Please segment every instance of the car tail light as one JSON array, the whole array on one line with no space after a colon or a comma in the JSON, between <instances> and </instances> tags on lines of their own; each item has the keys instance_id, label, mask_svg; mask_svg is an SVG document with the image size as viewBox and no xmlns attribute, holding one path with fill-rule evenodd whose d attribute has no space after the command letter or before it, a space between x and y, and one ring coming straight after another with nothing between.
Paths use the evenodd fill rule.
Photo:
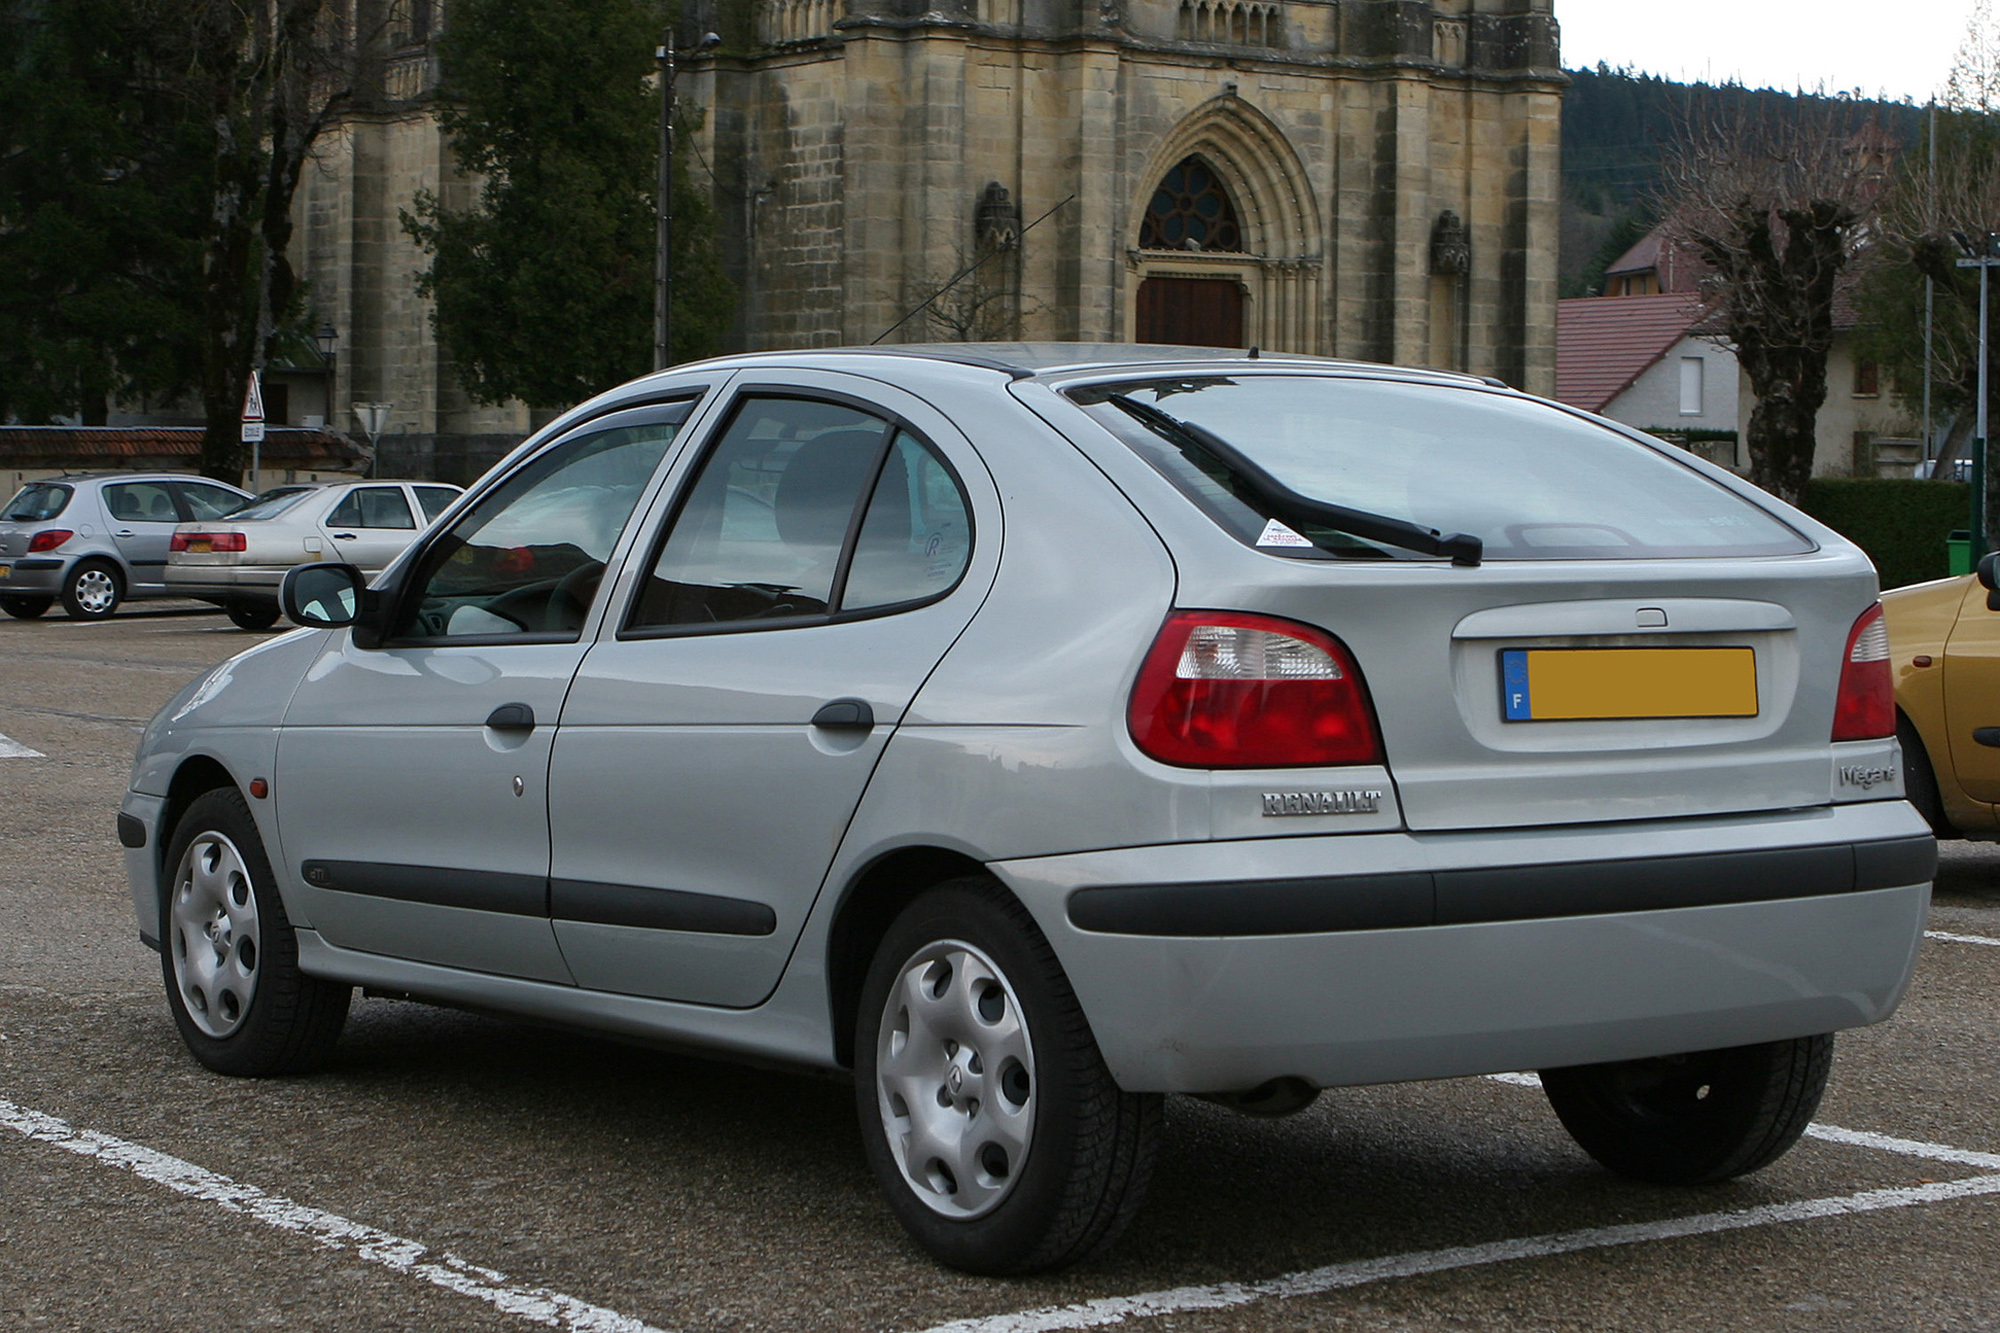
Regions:
<instances>
[{"instance_id":1,"label":"car tail light","mask_svg":"<svg viewBox=\"0 0 2000 1333\"><path fill-rule=\"evenodd\" d=\"M1366 689L1348 652L1331 634L1296 622L1248 613L1175 612L1160 630L1140 670L1128 708L1128 725L1137 747L1152 758L1178 767L1245 768L1349 765L1381 762L1381 750Z\"/></svg>"},{"instance_id":2,"label":"car tail light","mask_svg":"<svg viewBox=\"0 0 2000 1333\"><path fill-rule=\"evenodd\" d=\"M1882 606L1877 602L1859 617L1849 633L1839 684L1832 735L1834 741L1886 738L1895 734L1895 705L1888 636Z\"/></svg>"},{"instance_id":3,"label":"car tail light","mask_svg":"<svg viewBox=\"0 0 2000 1333\"><path fill-rule=\"evenodd\" d=\"M52 551L57 549L75 535L73 530L52 529L38 532L31 538L27 548L28 553Z\"/></svg>"},{"instance_id":4,"label":"car tail light","mask_svg":"<svg viewBox=\"0 0 2000 1333\"><path fill-rule=\"evenodd\" d=\"M247 535L240 532L220 531L216 532L175 532L170 539L170 551L188 551L193 543L205 543L207 550L215 552L244 552L247 548Z\"/></svg>"}]
</instances>

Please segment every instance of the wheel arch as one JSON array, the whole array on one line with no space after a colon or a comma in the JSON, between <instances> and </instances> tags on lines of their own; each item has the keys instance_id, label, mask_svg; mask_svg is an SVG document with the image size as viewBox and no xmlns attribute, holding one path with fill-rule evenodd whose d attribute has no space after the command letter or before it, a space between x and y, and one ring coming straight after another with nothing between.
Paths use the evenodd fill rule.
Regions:
<instances>
[{"instance_id":1,"label":"wheel arch","mask_svg":"<svg viewBox=\"0 0 2000 1333\"><path fill-rule=\"evenodd\" d=\"M871 862L857 874L838 905L828 933L826 962L829 1006L835 1057L841 1068L854 1067L854 1031L862 990L875 950L897 915L926 889L957 877L988 873L983 864L965 853L928 845L897 848Z\"/></svg>"},{"instance_id":2,"label":"wheel arch","mask_svg":"<svg viewBox=\"0 0 2000 1333\"><path fill-rule=\"evenodd\" d=\"M208 754L194 754L185 758L177 768L170 783L166 803L162 809L154 850L156 895L164 893L169 870L164 861L167 847L171 844L175 830L188 808L207 791L223 788L241 788L239 783L221 761Z\"/></svg>"}]
</instances>

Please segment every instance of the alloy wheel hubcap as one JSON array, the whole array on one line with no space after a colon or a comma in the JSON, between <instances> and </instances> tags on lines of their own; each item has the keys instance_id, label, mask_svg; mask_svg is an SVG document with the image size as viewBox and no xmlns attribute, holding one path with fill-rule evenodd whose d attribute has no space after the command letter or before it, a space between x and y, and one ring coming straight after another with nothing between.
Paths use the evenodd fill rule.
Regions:
<instances>
[{"instance_id":1,"label":"alloy wheel hubcap","mask_svg":"<svg viewBox=\"0 0 2000 1333\"><path fill-rule=\"evenodd\" d=\"M201 833L184 855L174 881L169 920L170 945L175 980L188 1016L205 1035L221 1040L241 1027L254 997L261 958L261 939L256 899L243 858L232 842L218 831Z\"/></svg>"},{"instance_id":2,"label":"alloy wheel hubcap","mask_svg":"<svg viewBox=\"0 0 2000 1333\"><path fill-rule=\"evenodd\" d=\"M1024 1017L1014 989L994 962L975 947L959 941L939 941L923 947L904 964L886 1000L878 1037L876 1072L878 1104L889 1147L906 1182L931 1211L958 1220L981 1216L999 1205L1016 1185L1029 1150L1036 1112L1034 1056Z\"/></svg>"},{"instance_id":3,"label":"alloy wheel hubcap","mask_svg":"<svg viewBox=\"0 0 2000 1333\"><path fill-rule=\"evenodd\" d=\"M75 588L76 600L87 612L98 613L110 609L115 601L116 590L114 581L109 574L97 569L90 569L82 572L76 579Z\"/></svg>"}]
</instances>

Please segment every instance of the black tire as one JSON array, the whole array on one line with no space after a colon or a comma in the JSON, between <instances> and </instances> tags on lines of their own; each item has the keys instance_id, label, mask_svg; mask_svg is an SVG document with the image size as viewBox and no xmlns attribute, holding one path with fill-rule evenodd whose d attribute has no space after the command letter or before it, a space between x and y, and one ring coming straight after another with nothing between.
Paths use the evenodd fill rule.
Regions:
<instances>
[{"instance_id":1,"label":"black tire","mask_svg":"<svg viewBox=\"0 0 2000 1333\"><path fill-rule=\"evenodd\" d=\"M72 619L93 620L109 617L123 600L125 590L122 575L115 563L102 559L85 559L73 566L63 581L60 596L66 614Z\"/></svg>"},{"instance_id":2,"label":"black tire","mask_svg":"<svg viewBox=\"0 0 2000 1333\"><path fill-rule=\"evenodd\" d=\"M1907 717L1898 712L1896 734L1903 757L1906 797L1927 822L1937 837L1947 839L1959 836L1945 818L1938 782L1921 737Z\"/></svg>"},{"instance_id":3,"label":"black tire","mask_svg":"<svg viewBox=\"0 0 2000 1333\"><path fill-rule=\"evenodd\" d=\"M51 596L8 595L0 597L0 609L10 616L17 619L31 619L43 616L51 607L55 599Z\"/></svg>"},{"instance_id":4,"label":"black tire","mask_svg":"<svg viewBox=\"0 0 2000 1333\"><path fill-rule=\"evenodd\" d=\"M267 630L277 623L281 613L278 608L257 603L233 603L224 607L226 615L235 626L245 631L258 632Z\"/></svg>"},{"instance_id":5,"label":"black tire","mask_svg":"<svg viewBox=\"0 0 2000 1333\"><path fill-rule=\"evenodd\" d=\"M1721 1181L1759 1169L1785 1153L1804 1132L1818 1106L1830 1072L1833 1037L1822 1035L1764 1044L1651 1059L1542 1071L1544 1092L1570 1135L1595 1159L1616 1173L1649 1183L1686 1185Z\"/></svg>"},{"instance_id":6,"label":"black tire","mask_svg":"<svg viewBox=\"0 0 2000 1333\"><path fill-rule=\"evenodd\" d=\"M867 1157L897 1217L916 1241L941 1262L972 1273L1003 1275L1052 1270L1079 1261L1116 1238L1135 1213L1151 1176L1163 1112L1160 1094L1127 1094L1113 1082L1070 986L1051 949L1024 908L991 879L973 876L945 883L924 893L897 917L877 950L862 993L855 1046L857 1103ZM976 1086L964 1124L976 1127L988 1110L978 1095L1028 1111L1025 1149L1014 1162L992 1160L993 1143L972 1149L983 1189L1000 1193L975 1216L947 1215L954 1193L965 1195L946 1172L948 1189L914 1184L899 1158L910 1141L892 1126L896 1076L878 1081L879 1045L891 991L916 970L928 950L961 946L967 987L966 1023L1002 1024L1013 1018L1007 999L1016 999L1030 1047L1025 1071L1013 1057L982 1071L979 1033L962 1046L947 1040L938 1048L954 1059L967 1052ZM955 970L947 965L939 996L951 991ZM941 1107L951 1094L945 1079L934 1095ZM978 1139L983 1131L970 1127L963 1141Z\"/></svg>"},{"instance_id":7,"label":"black tire","mask_svg":"<svg viewBox=\"0 0 2000 1333\"><path fill-rule=\"evenodd\" d=\"M242 794L233 788L218 788L196 797L175 828L164 866L167 879L159 911L162 966L169 1007L182 1038L198 1061L212 1070L240 1077L307 1072L326 1059L339 1037L351 998L351 987L307 977L298 969L297 938L284 910L258 831Z\"/></svg>"}]
</instances>

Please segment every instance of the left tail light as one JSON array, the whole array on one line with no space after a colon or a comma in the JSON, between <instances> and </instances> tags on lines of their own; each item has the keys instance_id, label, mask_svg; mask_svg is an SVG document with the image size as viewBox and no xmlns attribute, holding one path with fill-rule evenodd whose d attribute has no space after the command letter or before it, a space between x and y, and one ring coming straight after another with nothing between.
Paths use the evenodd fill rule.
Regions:
<instances>
[{"instance_id":1,"label":"left tail light","mask_svg":"<svg viewBox=\"0 0 2000 1333\"><path fill-rule=\"evenodd\" d=\"M1128 707L1128 727L1141 751L1163 763L1192 768L1250 768L1355 765L1381 763L1381 748L1368 694L1350 654L1335 638L1321 630L1292 621L1244 613L1197 611L1173 613L1162 627L1139 672Z\"/></svg>"},{"instance_id":2,"label":"left tail light","mask_svg":"<svg viewBox=\"0 0 2000 1333\"><path fill-rule=\"evenodd\" d=\"M1878 603L1863 612L1851 628L1843 658L1832 733L1833 741L1888 738L1895 734L1895 706L1888 634L1882 606Z\"/></svg>"},{"instance_id":3,"label":"left tail light","mask_svg":"<svg viewBox=\"0 0 2000 1333\"><path fill-rule=\"evenodd\" d=\"M37 532L30 540L26 550L30 553L46 552L56 550L75 535L73 530L50 529Z\"/></svg>"}]
</instances>

